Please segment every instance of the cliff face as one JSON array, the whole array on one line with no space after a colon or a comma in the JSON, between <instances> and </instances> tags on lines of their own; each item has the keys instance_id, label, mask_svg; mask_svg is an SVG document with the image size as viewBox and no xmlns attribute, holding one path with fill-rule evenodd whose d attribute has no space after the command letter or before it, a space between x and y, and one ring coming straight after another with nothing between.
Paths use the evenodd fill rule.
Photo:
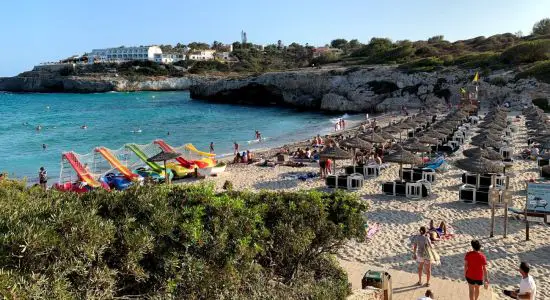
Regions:
<instances>
[{"instance_id":1,"label":"cliff face","mask_svg":"<svg viewBox=\"0 0 550 300\"><path fill-rule=\"evenodd\" d=\"M32 77L16 76L18 77L0 78L0 91L17 92L59 93L93 93L115 91L151 91L174 90L185 90L189 89L191 85L195 84L203 79L196 77L168 78L153 78L141 80L131 80L123 78L113 77L84 77L38 76Z\"/></svg>"},{"instance_id":2,"label":"cliff face","mask_svg":"<svg viewBox=\"0 0 550 300\"><path fill-rule=\"evenodd\" d=\"M381 111L385 109L397 109L402 105L413 107L428 106L433 103L458 102L460 88L466 86L474 75L464 70L454 69L446 69L439 72L423 73L405 73L393 67L385 66L366 68L313 69L287 72L269 73L243 79L228 79L197 83L190 88L192 98L220 102L265 105L284 105L316 110L339 112L364 112ZM532 98L532 94L547 91L548 85L532 80L513 81L513 73L496 74L507 82L504 86L496 86L486 82L479 83L485 99L502 103L508 102L512 105L521 106Z\"/></svg>"}]
</instances>

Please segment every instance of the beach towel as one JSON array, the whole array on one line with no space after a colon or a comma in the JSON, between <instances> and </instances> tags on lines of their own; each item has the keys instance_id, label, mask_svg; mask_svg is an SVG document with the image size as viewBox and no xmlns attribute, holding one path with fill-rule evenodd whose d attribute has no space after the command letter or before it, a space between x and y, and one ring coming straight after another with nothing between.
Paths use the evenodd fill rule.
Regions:
<instances>
[{"instance_id":1,"label":"beach towel","mask_svg":"<svg viewBox=\"0 0 550 300\"><path fill-rule=\"evenodd\" d=\"M430 261L430 264L435 265L439 265L441 264L440 260L440 256L430 243L428 243L427 245L426 243L425 252L426 252L425 257L426 258Z\"/></svg>"},{"instance_id":2,"label":"beach towel","mask_svg":"<svg viewBox=\"0 0 550 300\"><path fill-rule=\"evenodd\" d=\"M369 240L372 239L375 234L379 231L381 226L377 223L374 223L370 226L369 227L366 223L365 226L365 230L366 234L365 236L365 240Z\"/></svg>"}]
</instances>

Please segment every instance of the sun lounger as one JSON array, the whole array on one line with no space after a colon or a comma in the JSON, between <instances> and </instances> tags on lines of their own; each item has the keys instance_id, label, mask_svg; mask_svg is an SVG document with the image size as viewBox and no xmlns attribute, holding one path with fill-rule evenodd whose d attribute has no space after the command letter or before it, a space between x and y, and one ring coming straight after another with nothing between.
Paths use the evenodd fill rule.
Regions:
<instances>
[{"instance_id":1,"label":"sun lounger","mask_svg":"<svg viewBox=\"0 0 550 300\"><path fill-rule=\"evenodd\" d=\"M382 191L384 194L396 196L403 196L414 199L419 198L428 197L431 193L431 185L428 181L423 180L416 182L407 182L396 180L397 181L385 182L382 185Z\"/></svg>"},{"instance_id":2,"label":"sun lounger","mask_svg":"<svg viewBox=\"0 0 550 300\"><path fill-rule=\"evenodd\" d=\"M381 169L380 165L360 165L356 166L349 166L345 167L345 170L346 174L352 174L357 173L362 174L365 179L369 178L370 177L377 177L380 175L380 171Z\"/></svg>"},{"instance_id":3,"label":"sun lounger","mask_svg":"<svg viewBox=\"0 0 550 300\"><path fill-rule=\"evenodd\" d=\"M328 175L325 181L327 186L330 188L338 188L350 190L355 190L363 188L364 180L363 175L355 173L356 174L348 174Z\"/></svg>"}]
</instances>

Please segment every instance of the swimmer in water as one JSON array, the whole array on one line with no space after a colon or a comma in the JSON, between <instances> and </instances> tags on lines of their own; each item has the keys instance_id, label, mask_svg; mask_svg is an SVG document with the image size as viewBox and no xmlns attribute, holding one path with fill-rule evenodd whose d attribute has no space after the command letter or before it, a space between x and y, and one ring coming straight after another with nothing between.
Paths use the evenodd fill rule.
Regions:
<instances>
[{"instance_id":1,"label":"swimmer in water","mask_svg":"<svg viewBox=\"0 0 550 300\"><path fill-rule=\"evenodd\" d=\"M36 131L40 131L42 128L43 127L39 125L36 127Z\"/></svg>"},{"instance_id":2,"label":"swimmer in water","mask_svg":"<svg viewBox=\"0 0 550 300\"><path fill-rule=\"evenodd\" d=\"M86 124L85 124L81 126L81 130L82 129L86 130L88 128Z\"/></svg>"},{"instance_id":3,"label":"swimmer in water","mask_svg":"<svg viewBox=\"0 0 550 300\"><path fill-rule=\"evenodd\" d=\"M47 148L47 146L44 142L42 145L43 150L46 150Z\"/></svg>"},{"instance_id":4,"label":"swimmer in water","mask_svg":"<svg viewBox=\"0 0 550 300\"><path fill-rule=\"evenodd\" d=\"M167 135L170 136L170 132L167 132Z\"/></svg>"}]
</instances>

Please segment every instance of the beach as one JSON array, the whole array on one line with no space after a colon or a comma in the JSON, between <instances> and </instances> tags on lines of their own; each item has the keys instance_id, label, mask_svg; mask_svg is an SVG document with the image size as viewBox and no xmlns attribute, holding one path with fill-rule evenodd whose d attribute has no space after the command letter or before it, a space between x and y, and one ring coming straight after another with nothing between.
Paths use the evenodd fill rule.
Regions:
<instances>
[{"instance_id":1,"label":"beach","mask_svg":"<svg viewBox=\"0 0 550 300\"><path fill-rule=\"evenodd\" d=\"M535 278L538 288L538 299L550 299L550 291L547 287L550 283L550 230L548 226L530 222L530 241L525 241L525 223L512 213L508 213L508 236L503 238L504 208L497 208L494 237L489 238L491 211L489 206L467 204L459 201L459 188L462 184L461 177L463 171L451 166L448 171L436 174L437 178L432 187L432 196L418 200L412 200L402 197L385 196L381 192L381 182L395 180L398 176L399 164L390 164L390 167L382 171L379 177L365 180L364 188L355 192L370 206L365 215L369 223L380 223L380 230L368 241L350 241L337 255L340 260L345 262L344 266L355 263L379 269L392 269L415 274L417 265L412 258L410 238L417 233L420 226L428 226L430 219L437 223L444 221L451 226L454 234L450 239L435 242L435 247L441 256L441 265L432 267L433 276L440 279L463 283L462 288L468 290L463 274L464 254L471 250L470 243L471 239L479 239L482 245L482 251L487 255L490 283L496 299L506 299L500 290L518 288L520 277L517 269L520 261L528 261L532 266L531 274ZM283 191L310 190L331 191L319 177L304 180L296 179L297 175L319 172L318 164L312 163L300 168L279 165L275 167L260 167L253 164L229 164L225 172L217 177L206 178L205 182L214 184L217 190L221 190L226 181L231 181L235 190L278 190ZM539 177L536 161L515 159L514 166L506 171L510 178L510 187L513 197L513 207L524 209L526 195L526 181ZM516 124L520 130L514 135L514 154L516 155L527 146L525 119L521 118ZM462 150L473 147L465 143L455 155L447 158L450 163L463 157ZM277 153L276 149L258 154L267 157ZM357 270L348 268L351 276L363 276ZM338 166L350 165L350 161L337 161ZM305 146L303 142L289 146L292 148ZM388 119L379 121L380 126L385 126ZM183 183L196 182L197 180L188 180ZM516 112L508 115L514 116L520 113ZM352 134L351 130L343 134Z\"/></svg>"}]
</instances>

